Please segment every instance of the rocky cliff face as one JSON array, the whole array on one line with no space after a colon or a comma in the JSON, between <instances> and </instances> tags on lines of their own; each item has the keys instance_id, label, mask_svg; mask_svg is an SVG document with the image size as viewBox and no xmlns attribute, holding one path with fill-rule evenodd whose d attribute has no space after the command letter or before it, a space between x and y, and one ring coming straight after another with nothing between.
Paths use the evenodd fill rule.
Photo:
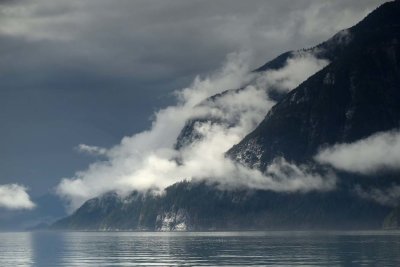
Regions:
<instances>
[{"instance_id":1,"label":"rocky cliff face","mask_svg":"<svg viewBox=\"0 0 400 267\"><path fill-rule=\"evenodd\" d=\"M190 225L190 216L186 210L184 209L179 209L176 211L162 212L162 214L158 214L156 220L156 225L155 230L160 231L185 231L192 230L194 227Z\"/></svg>"}]
</instances>

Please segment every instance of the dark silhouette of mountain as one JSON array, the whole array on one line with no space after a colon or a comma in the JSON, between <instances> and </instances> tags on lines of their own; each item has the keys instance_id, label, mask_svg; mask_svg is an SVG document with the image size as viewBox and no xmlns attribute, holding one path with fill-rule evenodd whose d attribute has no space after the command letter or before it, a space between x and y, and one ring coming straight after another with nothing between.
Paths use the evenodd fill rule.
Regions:
<instances>
[{"instance_id":1,"label":"dark silhouette of mountain","mask_svg":"<svg viewBox=\"0 0 400 267\"><path fill-rule=\"evenodd\" d=\"M342 31L329 40L313 48L283 54L254 71L259 72L282 68L293 55L306 51L319 58L329 59L330 64L287 94L275 105L257 128L227 152L227 156L241 164L264 171L276 157L283 157L293 163L315 165L313 158L320 148L338 143L351 142L364 138L374 133L400 128L400 0L383 4L352 28ZM339 173L340 179L336 190L327 192L291 193L280 193L269 191L244 189L238 190L226 190L219 188L218 184L209 184L184 181L166 188L163 194L133 192L130 196L123 197L110 193L87 201L74 214L55 223L52 227L56 229L115 230L119 229L140 230L213 230L264 229L376 229L381 227L384 219L392 209L361 197L355 191L355 184L362 187L390 185L399 178L397 174L361 177L353 174ZM200 137L194 131L196 121L231 124L235 122L222 122L214 118L197 118L187 122L177 141L176 148L180 149ZM397 209L385 221L386 226L400 225ZM206 105L230 92L226 92L208 99L202 104Z\"/></svg>"},{"instance_id":2,"label":"dark silhouette of mountain","mask_svg":"<svg viewBox=\"0 0 400 267\"><path fill-rule=\"evenodd\" d=\"M135 192L126 197L121 197L114 193L109 193L86 202L72 215L53 224L52 229L99 230L148 230L152 231L221 230L294 229L375 229L381 227L383 217L388 213L388 209L374 203L368 203L353 194L341 195L333 193L314 192L306 194L283 194L270 191L254 190L221 190L214 185L209 185L205 183L196 183L184 181L173 185L165 189L165 193L161 195ZM350 206L343 211L344 205ZM329 213L324 212L328 207Z\"/></svg>"},{"instance_id":3,"label":"dark silhouette of mountain","mask_svg":"<svg viewBox=\"0 0 400 267\"><path fill-rule=\"evenodd\" d=\"M337 143L352 142L366 137L379 131L384 131L396 128L400 126L400 52L400 2L390 2L384 4L358 24L347 31L350 40L344 48L327 67L311 77L297 88L293 90L282 100L272 108L262 123L239 143L227 152L228 156L249 166L259 165L263 171L276 156L284 156L287 160L299 163L310 160L320 147ZM260 156L255 151L263 151Z\"/></svg>"},{"instance_id":4,"label":"dark silhouette of mountain","mask_svg":"<svg viewBox=\"0 0 400 267\"><path fill-rule=\"evenodd\" d=\"M383 228L387 230L391 230L400 229L400 206L396 207L398 208L393 209L393 211L387 216L386 217L383 223Z\"/></svg>"}]
</instances>

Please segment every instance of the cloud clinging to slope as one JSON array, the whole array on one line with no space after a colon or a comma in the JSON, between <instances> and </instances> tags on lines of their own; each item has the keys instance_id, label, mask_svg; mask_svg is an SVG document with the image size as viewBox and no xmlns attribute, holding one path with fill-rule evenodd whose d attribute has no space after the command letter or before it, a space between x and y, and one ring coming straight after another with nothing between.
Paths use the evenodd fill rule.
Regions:
<instances>
[{"instance_id":1,"label":"cloud clinging to slope","mask_svg":"<svg viewBox=\"0 0 400 267\"><path fill-rule=\"evenodd\" d=\"M313 59L309 56L294 57L280 70L259 74L251 73L248 65L249 55L244 53L230 55L224 67L210 76L195 79L191 86L176 92L177 104L161 110L155 114L151 129L123 139L120 144L106 151L100 148L81 145L81 149L93 153L103 150L106 159L90 165L88 169L76 173L74 177L63 179L57 189L58 193L69 201L73 210L85 200L111 190L115 190L123 193L132 190L146 190L152 188L162 189L176 182L186 179L202 180L216 182L225 187L244 187L284 191L331 190L335 185L336 177L329 172L326 176L314 172L305 166L297 166L279 158L263 173L236 164L225 157L225 152L237 143L260 123L275 102L268 97L268 91L273 87L280 86L288 91L290 86L294 87L321 68L326 65L326 62ZM180 132L188 120L197 118L206 120L199 120L194 127L198 139L179 150L174 149L174 145ZM213 99L205 99L223 92L225 93ZM241 87L241 90L229 90ZM293 68L300 65L304 68Z\"/></svg>"},{"instance_id":2,"label":"cloud clinging to slope","mask_svg":"<svg viewBox=\"0 0 400 267\"><path fill-rule=\"evenodd\" d=\"M325 148L318 153L315 158L318 162L330 165L337 169L349 172L365 174L373 174L379 171L396 171L400 170L400 132L395 130L392 131L376 133L366 138L347 144L337 144L331 147Z\"/></svg>"},{"instance_id":3,"label":"cloud clinging to slope","mask_svg":"<svg viewBox=\"0 0 400 267\"><path fill-rule=\"evenodd\" d=\"M1 113L0 122L4 129L0 134L0 147L13 151L23 151L23 153L4 153L1 158L0 165L3 176L9 178L6 183L13 181L28 185L35 194L44 193L57 183L58 177L69 175L86 163L70 149L78 144L87 144L110 147L124 136L139 132L149 127L148 118L154 110L171 104L172 98L168 97L172 90L186 86L198 74L204 77L219 66L227 54L237 51L248 50L252 51L251 69L255 68L285 51L312 46L325 40L340 30L353 25L383 1L379 0L332 0L328 1L312 0L251 0L247 1L237 0L120 0L116 1L102 0L5 0L0 2L0 67L2 96L0 100Z\"/></svg>"}]
</instances>

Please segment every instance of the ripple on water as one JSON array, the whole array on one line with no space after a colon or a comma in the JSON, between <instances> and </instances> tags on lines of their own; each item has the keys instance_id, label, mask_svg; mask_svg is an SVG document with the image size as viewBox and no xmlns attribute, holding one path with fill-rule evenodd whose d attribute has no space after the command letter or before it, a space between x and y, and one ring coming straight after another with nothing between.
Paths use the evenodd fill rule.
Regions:
<instances>
[{"instance_id":1,"label":"ripple on water","mask_svg":"<svg viewBox=\"0 0 400 267\"><path fill-rule=\"evenodd\" d=\"M67 266L169 266L317 266L400 266L400 232L261 232L165 233L105 232L39 232L27 233L0 233L0 267L17 266L47 266L52 267Z\"/></svg>"}]
</instances>

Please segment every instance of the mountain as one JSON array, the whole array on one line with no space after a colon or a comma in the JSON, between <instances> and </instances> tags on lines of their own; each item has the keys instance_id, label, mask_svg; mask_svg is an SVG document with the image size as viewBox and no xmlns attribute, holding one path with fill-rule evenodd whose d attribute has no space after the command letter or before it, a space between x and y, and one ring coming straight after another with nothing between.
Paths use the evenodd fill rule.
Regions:
<instances>
[{"instance_id":1,"label":"mountain","mask_svg":"<svg viewBox=\"0 0 400 267\"><path fill-rule=\"evenodd\" d=\"M320 147L340 143L349 143L366 137L376 132L389 130L400 127L400 65L400 2L390 2L381 6L361 22L347 31L349 41L346 46L327 67L311 77L297 88L289 93L285 98L272 108L262 123L239 143L227 152L228 156L244 164L251 166L258 165L263 170L278 156L284 156L287 160L299 163L312 159Z\"/></svg>"},{"instance_id":2,"label":"mountain","mask_svg":"<svg viewBox=\"0 0 400 267\"><path fill-rule=\"evenodd\" d=\"M351 38L347 30L343 30L335 35L327 41L311 48L294 51L285 52L262 66L252 71L253 74L255 74L254 79L247 85L252 85L257 83L257 78L270 71L276 71L285 67L291 59L294 59L308 55L313 56L318 59L331 61L338 57L349 43ZM208 122L212 124L219 124L230 127L233 127L237 125L238 121L232 120L221 120L221 118L210 116L199 116L188 120L178 136L175 146L176 149L181 149L193 142L202 138L201 134L196 131L196 127L198 124ZM218 104L218 100L222 100L230 95L248 90L249 86L237 89L231 89L207 98L197 106L203 107L214 108L224 111L222 107ZM270 99L278 102L286 96L286 92L270 86L269 88L265 88Z\"/></svg>"},{"instance_id":3,"label":"mountain","mask_svg":"<svg viewBox=\"0 0 400 267\"><path fill-rule=\"evenodd\" d=\"M226 152L226 156L240 164L263 171L277 158L282 157L291 163L311 165L321 169L313 159L320 148L340 143L354 142L378 132L400 128L400 48L400 0L383 4L352 28L340 32L329 40L312 48L284 53L254 71L255 75L284 67L291 58L307 53L330 61L329 65L310 77L296 88L276 98L277 103L258 126L241 141ZM113 192L89 200L70 216L55 223L51 228L58 229L113 230L222 230L285 229L378 229L392 208L359 196L355 188L388 186L398 181L399 174L378 174L367 176L338 172L340 179L336 190L327 192L287 193L248 189L226 190L215 184L208 184L203 182L185 181L166 188L162 194L133 192L125 197ZM202 137L196 130L196 123L207 122L221 124L230 127L235 125L235 120L222 120L218 117L202 116L187 121L177 140L175 148L181 149ZM217 100L242 89L227 91L207 99L199 105L222 110ZM385 220L385 225L392 227L399 221L397 209Z\"/></svg>"},{"instance_id":4,"label":"mountain","mask_svg":"<svg viewBox=\"0 0 400 267\"><path fill-rule=\"evenodd\" d=\"M399 206L393 210L385 219L383 224L383 228L387 230L400 229L400 206Z\"/></svg>"},{"instance_id":5,"label":"mountain","mask_svg":"<svg viewBox=\"0 0 400 267\"><path fill-rule=\"evenodd\" d=\"M314 192L307 194L283 194L270 191L254 190L221 190L216 186L203 183L190 182L184 181L166 188L164 194L160 195L149 192L145 193L134 192L128 196L122 197L115 193L111 193L89 200L70 216L58 221L52 225L52 229L93 230L120 230L193 231L228 230L293 229L375 229L381 226L383 216L389 211L378 204L366 202L354 195L340 195L333 193ZM345 210L341 209L345 205L350 206ZM329 214L323 211L329 207Z\"/></svg>"},{"instance_id":6,"label":"mountain","mask_svg":"<svg viewBox=\"0 0 400 267\"><path fill-rule=\"evenodd\" d=\"M328 40L316 46L310 48L286 52L280 55L258 68L251 72L255 74L255 78L249 83L250 85L256 83L258 77L266 72L279 70L285 67L291 59L295 59L307 55L311 55L318 59L324 60L333 61L340 57L350 44L354 45L353 41L353 37L350 33L351 29L347 29L339 32ZM177 140L175 148L180 149L194 141L199 139L202 137L195 131L196 124L199 123L209 122L213 124L217 123L230 126L232 127L236 125L236 121L221 121L219 118L206 116L189 119L186 123ZM230 94L246 90L248 88L244 87L239 89L231 89L210 97L198 105L216 108L222 108L218 106L217 100L222 99ZM275 88L271 88L266 88L269 98L276 101L280 101L285 97L287 92Z\"/></svg>"}]
</instances>

